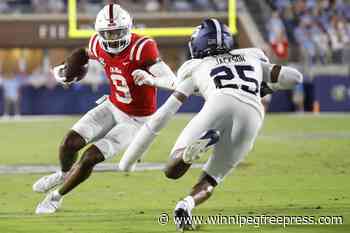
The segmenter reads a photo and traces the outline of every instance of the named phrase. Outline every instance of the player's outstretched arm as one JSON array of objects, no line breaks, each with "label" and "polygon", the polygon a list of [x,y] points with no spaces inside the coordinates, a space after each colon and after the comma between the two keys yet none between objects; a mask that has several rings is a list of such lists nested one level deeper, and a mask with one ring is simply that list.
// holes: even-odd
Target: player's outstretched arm
[{"label": "player's outstretched arm", "polygon": [[175,90],[176,86],[176,77],[175,75],[171,69],[165,62],[161,61],[160,61],[149,67],[149,72],[155,77],[154,82],[155,80],[155,86],[158,87],[171,90]]},{"label": "player's outstretched arm", "polygon": [[273,91],[280,90],[286,90],[294,88],[297,84],[299,84],[303,82],[303,75],[297,70],[291,67],[278,65],[267,63],[262,63],[264,81],[268,83],[268,85]]},{"label": "player's outstretched arm", "polygon": [[138,132],[136,136],[128,147],[119,163],[119,169],[122,171],[131,171],[134,169],[134,165],[138,159],[142,157],[142,156],[146,151],[154,140],[157,135],[157,133],[161,130],[177,111],[180,107],[182,103],[173,95],[171,95],[164,105],[150,118],[150,120],[145,123]]},{"label": "player's outstretched arm", "polygon": [[132,171],[136,162],[146,151],[154,140],[157,134],[169,121],[179,109],[186,100],[188,96],[192,94],[194,90],[191,78],[180,83],[177,89],[168,99],[146,123],[141,128],[134,139],[125,152],[119,164],[119,169],[122,171]]}]

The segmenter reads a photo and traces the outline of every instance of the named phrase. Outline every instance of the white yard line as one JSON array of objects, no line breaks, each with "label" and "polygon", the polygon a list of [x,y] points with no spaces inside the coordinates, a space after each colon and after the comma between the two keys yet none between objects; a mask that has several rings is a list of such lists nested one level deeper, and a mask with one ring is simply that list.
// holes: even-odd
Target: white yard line
[{"label": "white yard line", "polygon": [[58,212],[53,215],[38,215],[33,212],[21,213],[1,213],[0,211],[0,220],[13,219],[37,219],[40,217],[47,217],[62,218],[63,216],[58,214],[63,213],[64,213],[64,217],[74,218],[75,217],[88,217],[103,216],[110,215],[110,213],[108,212],[99,212],[101,213],[95,212],[78,212],[80,211],[74,212],[66,212],[58,210]]},{"label": "white yard line", "polygon": [[[84,116],[82,115],[24,115],[26,116],[14,117],[9,118],[7,117],[1,117],[0,115],[0,124],[17,123],[27,123],[45,121],[57,121],[61,120],[78,118]],[[316,113],[318,114],[312,113],[270,113],[265,116],[281,116],[301,118],[318,117],[325,118],[329,117],[350,118],[350,111],[349,113],[345,112],[336,112],[334,113],[330,112],[326,112],[322,113]],[[196,114],[194,113],[179,113],[175,115],[178,118],[191,118]]]},{"label": "white yard line", "polygon": [[[59,166],[53,165],[0,165],[0,174],[30,174],[51,173],[59,170]],[[161,163],[138,163],[135,170],[137,172],[142,171],[146,171],[161,170],[164,168],[165,164]],[[101,163],[103,164],[99,164],[95,167],[94,171],[103,172],[112,171],[117,172],[121,172],[118,168],[118,164],[110,163]],[[192,167],[195,168],[200,168],[204,165],[202,164],[193,164]]]},{"label": "white yard line", "polygon": [[329,139],[350,139],[350,132],[313,132],[305,133],[301,132],[299,133],[279,132],[281,133],[267,134],[263,134],[259,135],[258,140],[261,139],[283,140],[290,139],[301,140],[310,139],[314,140]]},{"label": "white yard line", "polygon": [[37,115],[39,116],[32,115],[31,116],[27,116],[11,117],[0,117],[0,124],[17,123],[28,123],[46,121],[44,122],[51,121],[55,121],[73,118],[76,117],[80,117],[77,115],[78,116],[71,115],[73,116],[65,115]]}]

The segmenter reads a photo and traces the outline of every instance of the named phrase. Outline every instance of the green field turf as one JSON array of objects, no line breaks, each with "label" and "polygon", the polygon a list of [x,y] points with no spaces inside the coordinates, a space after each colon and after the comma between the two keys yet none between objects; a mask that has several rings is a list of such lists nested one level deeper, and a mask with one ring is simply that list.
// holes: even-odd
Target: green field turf
[{"label": "green field turf", "polygon": [[[194,215],[226,215],[313,216],[343,216],[344,225],[294,225],[284,228],[280,225],[246,226],[240,228],[238,225],[201,225],[197,232],[280,232],[301,233],[316,232],[321,233],[350,232],[350,155],[350,115],[321,116],[281,115],[270,115],[266,117],[264,126],[253,151],[236,171],[226,178],[225,182],[219,187],[211,200],[195,210]],[[89,181],[81,186],[65,199],[62,210],[53,216],[37,216],[33,214],[36,204],[45,196],[31,192],[31,184],[42,175],[0,175],[0,233],[14,233],[18,232],[33,233],[43,232],[94,233],[175,232],[174,224],[159,225],[156,220],[161,213],[171,214],[178,199],[185,196],[201,171],[194,168],[179,181],[168,181],[160,171],[141,172],[126,174],[109,172],[94,174]],[[62,137],[77,118],[65,118],[52,121],[36,121],[5,123],[0,121],[0,145],[1,151],[0,164],[57,164],[57,148]],[[189,119],[189,116],[178,116],[161,134],[147,155],[146,162],[165,162],[176,137]]]}]

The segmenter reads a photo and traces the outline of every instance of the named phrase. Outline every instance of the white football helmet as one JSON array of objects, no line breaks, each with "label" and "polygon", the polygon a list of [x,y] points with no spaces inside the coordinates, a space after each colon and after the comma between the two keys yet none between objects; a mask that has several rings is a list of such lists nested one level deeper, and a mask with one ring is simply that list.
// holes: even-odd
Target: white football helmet
[{"label": "white football helmet", "polygon": [[128,12],[126,11],[117,4],[109,4],[104,7],[98,14],[96,18],[95,26],[95,30],[98,34],[101,40],[103,49],[108,52],[115,54],[119,53],[130,45],[131,37],[132,19]]}]

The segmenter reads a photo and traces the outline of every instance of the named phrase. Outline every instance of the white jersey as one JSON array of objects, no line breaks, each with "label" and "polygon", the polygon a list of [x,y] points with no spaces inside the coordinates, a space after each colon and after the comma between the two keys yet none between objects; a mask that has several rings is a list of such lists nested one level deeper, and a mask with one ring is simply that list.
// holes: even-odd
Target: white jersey
[{"label": "white jersey", "polygon": [[[216,144],[212,155],[204,167],[204,171],[220,183],[230,170],[237,165],[252,147],[262,123],[264,113],[260,97],[260,89],[262,81],[266,82],[276,90],[290,89],[302,81],[302,74],[293,68],[272,64],[260,49],[239,49],[226,54],[191,60],[182,65],[178,72],[178,79],[176,91],[180,92],[188,96],[195,93],[199,93],[206,99],[206,103],[201,110],[184,129],[173,148],[172,152],[185,148],[194,142],[209,130],[214,129],[220,132],[220,141]],[[119,165],[122,170],[129,170],[131,164],[137,161],[151,144],[156,135],[179,109],[184,101],[184,97],[175,93],[169,97],[167,101],[151,117],[134,138],[131,145],[126,151]]]},{"label": "white jersey", "polygon": [[177,90],[187,95],[191,95],[195,92],[199,92],[207,101],[213,92],[220,92],[225,94],[234,96],[241,101],[253,106],[264,116],[264,109],[261,102],[260,91],[261,82],[264,80],[262,63],[269,63],[268,59],[260,49],[252,48],[250,49],[241,49],[233,50],[229,53],[221,55],[207,57],[203,59],[193,59],[183,64],[178,71],[178,80],[181,80],[181,84],[179,83]]}]

